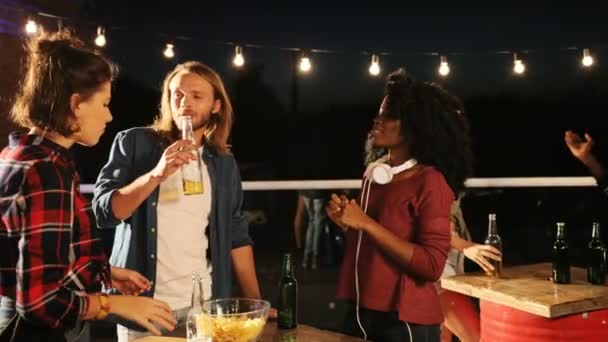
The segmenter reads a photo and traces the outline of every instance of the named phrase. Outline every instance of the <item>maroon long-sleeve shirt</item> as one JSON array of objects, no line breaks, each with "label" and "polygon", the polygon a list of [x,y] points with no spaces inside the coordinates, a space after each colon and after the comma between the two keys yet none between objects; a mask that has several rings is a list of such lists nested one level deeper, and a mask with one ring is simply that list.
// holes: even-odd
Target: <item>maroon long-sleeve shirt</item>
[{"label": "maroon long-sleeve shirt", "polygon": [[[400,266],[382,251],[374,241],[364,233],[362,240],[359,258],[360,305],[365,308],[388,312],[398,312],[400,320],[420,324],[438,324],[444,321],[437,292],[434,283],[441,276],[450,246],[450,231],[449,224],[450,206],[454,199],[454,194],[441,173],[434,168],[425,166],[420,172],[406,179],[395,180],[386,185],[372,184],[366,213],[397,236],[414,244],[413,255],[407,267]],[[351,230],[346,233],[346,248],[338,283],[337,297],[355,301],[355,260],[358,232]]]}]

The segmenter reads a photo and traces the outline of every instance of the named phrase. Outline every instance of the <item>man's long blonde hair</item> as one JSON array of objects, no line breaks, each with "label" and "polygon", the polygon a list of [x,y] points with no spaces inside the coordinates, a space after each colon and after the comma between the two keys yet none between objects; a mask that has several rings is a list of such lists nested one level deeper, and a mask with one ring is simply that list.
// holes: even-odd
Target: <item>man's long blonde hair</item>
[{"label": "man's long blonde hair", "polygon": [[189,61],[177,65],[172,71],[168,73],[163,82],[159,116],[155,120],[151,127],[157,131],[164,138],[166,142],[171,142],[179,138],[179,130],[173,121],[170,104],[171,96],[169,86],[172,79],[180,72],[184,71],[196,74],[200,76],[212,85],[214,93],[214,101],[219,99],[221,104],[220,113],[212,113],[208,123],[204,129],[204,142],[212,146],[221,154],[229,153],[229,147],[227,142],[230,134],[233,120],[233,108],[222,81],[219,75],[213,69],[202,63],[195,61]]}]

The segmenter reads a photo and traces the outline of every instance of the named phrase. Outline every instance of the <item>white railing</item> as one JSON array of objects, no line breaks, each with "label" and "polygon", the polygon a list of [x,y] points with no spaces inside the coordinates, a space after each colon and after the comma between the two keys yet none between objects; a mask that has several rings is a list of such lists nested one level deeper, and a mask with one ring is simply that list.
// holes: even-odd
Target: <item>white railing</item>
[{"label": "white railing", "polygon": [[[495,188],[518,187],[593,187],[598,185],[593,177],[514,177],[512,178],[470,178],[465,182],[465,186],[469,188]],[[275,181],[242,181],[244,191],[262,191],[285,190],[312,189],[359,189],[361,186],[361,179],[341,179],[336,180],[297,180]],[[84,193],[92,193],[94,184],[81,184],[81,191]]]}]

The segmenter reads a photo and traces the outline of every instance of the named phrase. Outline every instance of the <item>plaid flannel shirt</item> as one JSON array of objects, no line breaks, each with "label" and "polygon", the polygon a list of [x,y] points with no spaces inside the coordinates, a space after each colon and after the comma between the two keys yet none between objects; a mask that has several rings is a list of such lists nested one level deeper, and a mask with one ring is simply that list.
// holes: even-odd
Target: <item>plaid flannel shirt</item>
[{"label": "plaid flannel shirt", "polygon": [[88,299],[86,292],[99,291],[99,285],[111,286],[110,268],[100,240],[96,235],[94,216],[89,202],[79,191],[78,177],[74,163],[65,148],[39,136],[12,133],[9,138],[9,145],[0,154],[0,295],[15,299],[17,312],[28,321],[43,326],[69,328],[85,315],[88,309]]}]

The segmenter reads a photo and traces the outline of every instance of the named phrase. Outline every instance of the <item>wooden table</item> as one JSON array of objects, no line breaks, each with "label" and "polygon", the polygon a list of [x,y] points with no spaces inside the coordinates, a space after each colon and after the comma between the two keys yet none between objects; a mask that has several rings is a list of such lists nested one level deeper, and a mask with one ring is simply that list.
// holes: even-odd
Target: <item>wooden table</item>
[{"label": "wooden table", "polygon": [[[291,342],[295,341],[310,342],[353,342],[362,341],[361,339],[325,330],[318,329],[307,325],[299,324],[297,328],[292,330],[282,330],[278,329],[275,321],[270,321],[265,325],[263,333],[258,342]],[[146,337],[135,341],[139,342],[184,342],[186,334],[185,328],[179,328],[170,335],[175,337]]]},{"label": "wooden table", "polygon": [[[608,286],[592,285],[586,282],[586,269],[571,267],[572,284],[554,284],[550,279],[552,267],[550,263],[541,263],[528,265],[504,268],[501,278],[488,277],[481,272],[470,273],[445,278],[440,281],[443,288],[480,299],[480,312],[482,341],[597,341],[608,341]],[[526,340],[526,329],[536,337]]]}]

